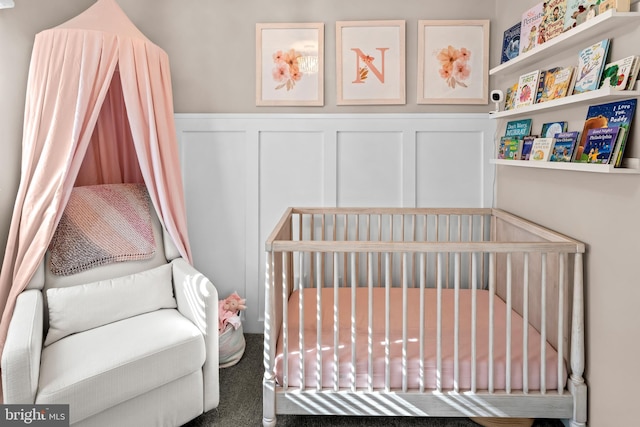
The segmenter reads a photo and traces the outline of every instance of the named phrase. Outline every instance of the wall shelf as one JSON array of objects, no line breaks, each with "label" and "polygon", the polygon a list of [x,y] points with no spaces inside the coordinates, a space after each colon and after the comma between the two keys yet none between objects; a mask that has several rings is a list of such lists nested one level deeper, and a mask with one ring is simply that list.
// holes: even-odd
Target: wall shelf
[{"label": "wall shelf", "polygon": [[616,168],[612,165],[604,164],[591,164],[583,163],[561,162],[542,162],[514,160],[491,159],[490,163],[498,165],[503,165],[515,167],[521,167],[563,170],[601,173],[618,174],[640,174],[640,159],[635,158],[623,159],[623,166]]},{"label": "wall shelf", "polygon": [[562,108],[569,104],[593,104],[597,102],[599,104],[627,98],[637,97],[640,96],[640,91],[634,90],[616,90],[609,87],[556,99],[537,104],[505,111],[496,112],[490,113],[490,117],[495,119],[499,118],[521,116],[544,110],[549,111]]},{"label": "wall shelf", "polygon": [[543,56],[547,57],[551,55],[576,48],[575,54],[577,55],[579,49],[585,47],[594,41],[598,37],[607,38],[611,37],[611,33],[628,25],[637,24],[640,17],[640,12],[617,12],[611,9],[590,20],[583,23],[572,29],[567,31],[540,45],[502,64],[493,68],[489,72],[490,75],[496,75],[507,72],[512,73],[535,65]]}]

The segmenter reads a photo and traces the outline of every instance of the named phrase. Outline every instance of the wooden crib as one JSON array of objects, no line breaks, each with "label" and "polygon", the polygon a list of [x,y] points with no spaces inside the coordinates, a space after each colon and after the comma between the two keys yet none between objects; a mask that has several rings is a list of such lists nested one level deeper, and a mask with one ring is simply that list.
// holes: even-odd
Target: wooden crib
[{"label": "wooden crib", "polygon": [[289,208],[266,241],[266,274],[263,401],[263,425],[275,426],[277,413],[323,415],[551,418],[570,419],[572,426],[586,426],[587,387],[582,378],[584,366],[583,275],[582,257],[584,244],[499,209],[343,208]]}]

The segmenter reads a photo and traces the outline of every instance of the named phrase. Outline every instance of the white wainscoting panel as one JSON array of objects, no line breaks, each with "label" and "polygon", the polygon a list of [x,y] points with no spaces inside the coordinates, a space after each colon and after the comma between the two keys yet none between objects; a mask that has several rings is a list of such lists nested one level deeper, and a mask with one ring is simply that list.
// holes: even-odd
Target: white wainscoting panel
[{"label": "white wainscoting panel", "polygon": [[214,282],[222,299],[234,291],[247,298],[247,309],[244,313],[244,332],[259,333],[263,331],[264,298],[264,242],[286,208],[292,206],[492,207],[493,201],[494,167],[488,161],[494,153],[495,121],[481,114],[175,114],[185,191],[190,242],[195,266]]}]

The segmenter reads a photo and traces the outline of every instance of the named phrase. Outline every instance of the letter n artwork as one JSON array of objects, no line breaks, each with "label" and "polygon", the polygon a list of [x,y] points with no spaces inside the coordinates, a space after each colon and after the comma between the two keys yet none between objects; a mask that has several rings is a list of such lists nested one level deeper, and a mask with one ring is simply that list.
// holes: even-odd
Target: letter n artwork
[{"label": "letter n artwork", "polygon": [[383,105],[394,104],[398,105],[406,103],[405,74],[405,20],[395,21],[337,21],[336,29],[337,105]]},{"label": "letter n artwork", "polygon": [[387,48],[375,48],[379,53],[379,69],[374,63],[375,57],[367,55],[358,48],[354,48],[350,49],[356,54],[356,78],[351,82],[355,84],[364,84],[369,76],[369,71],[371,71],[381,84],[385,84],[385,52],[389,50],[388,46]]}]

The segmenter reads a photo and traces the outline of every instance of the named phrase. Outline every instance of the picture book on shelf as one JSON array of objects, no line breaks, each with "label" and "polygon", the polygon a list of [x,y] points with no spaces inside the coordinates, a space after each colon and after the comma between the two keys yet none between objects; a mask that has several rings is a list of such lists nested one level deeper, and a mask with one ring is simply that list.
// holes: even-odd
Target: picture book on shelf
[{"label": "picture book on shelf", "polygon": [[518,82],[518,88],[516,96],[516,109],[525,106],[533,105],[534,103],[537,92],[538,81],[540,70],[535,70],[520,76]]},{"label": "picture book on shelf", "polygon": [[541,73],[538,88],[537,101],[538,103],[560,98],[568,95],[575,67],[571,66],[564,67],[554,67]]},{"label": "picture book on shelf", "polygon": [[595,6],[598,0],[567,0],[565,13],[564,20],[564,25],[565,31],[572,28],[577,26],[585,22],[591,6]]},{"label": "picture book on shelf", "polygon": [[599,42],[580,50],[578,56],[578,64],[575,71],[577,73],[573,93],[577,94],[598,89],[603,69],[606,62],[610,43],[609,39],[604,39]]},{"label": "picture book on shelf", "polygon": [[626,90],[630,76],[633,72],[634,63],[636,60],[637,56],[632,55],[622,59],[606,64],[603,71],[601,79],[600,88],[612,87],[616,90]]},{"label": "picture book on shelf", "polygon": [[532,123],[532,119],[522,119],[518,120],[508,121],[506,126],[505,135],[503,136],[510,137],[516,136],[521,138],[530,134]]},{"label": "picture book on shelf", "polygon": [[538,138],[538,135],[528,135],[523,138],[521,154],[521,160],[529,160],[532,146],[533,142],[535,138]]},{"label": "picture book on shelf", "polygon": [[545,7],[545,15],[543,25],[543,30],[545,37],[545,41],[550,40],[560,34],[564,31],[564,17],[568,0],[547,0]]},{"label": "picture book on shelf", "polygon": [[554,137],[556,133],[566,132],[567,128],[567,121],[557,121],[555,122],[551,122],[543,123],[540,134],[541,137]]},{"label": "picture book on shelf", "polygon": [[580,141],[575,150],[574,160],[585,162],[588,157],[588,152],[585,151],[586,138],[589,130],[594,128],[619,127],[625,129],[617,143],[619,147],[615,147],[618,155],[609,162],[617,167],[620,166],[629,132],[633,119],[637,103],[637,98],[632,98],[608,103],[589,106],[582,132],[580,136]]},{"label": "picture book on shelf", "polygon": [[505,101],[504,110],[506,111],[511,110],[515,108],[515,101],[517,92],[518,84],[517,82],[510,87],[506,89],[505,96]]},{"label": "picture book on shelf", "polygon": [[572,131],[570,132],[562,132],[555,134],[555,140],[549,161],[562,162],[571,162],[574,149],[578,139],[579,131]]},{"label": "picture book on shelf", "polygon": [[539,38],[539,28],[544,18],[544,8],[545,2],[539,2],[534,6],[527,10],[522,14],[521,23],[520,48],[520,54],[527,52],[542,42]]},{"label": "picture book on shelf", "polygon": [[582,159],[575,160],[579,162],[609,164],[620,128],[616,127],[607,127],[605,128],[597,128],[589,129],[587,133]]},{"label": "picture book on shelf", "polygon": [[504,31],[503,38],[502,50],[501,55],[501,63],[503,63],[518,56],[520,51],[520,32],[521,22],[518,22],[511,27]]},{"label": "picture book on shelf", "polygon": [[501,138],[504,144],[503,158],[507,160],[519,160],[520,158],[522,147],[522,138],[513,136],[505,136]]},{"label": "picture book on shelf", "polygon": [[629,77],[627,84],[626,90],[633,90],[635,89],[635,85],[640,69],[640,56],[636,56],[632,67],[632,70]]},{"label": "picture book on shelf", "polygon": [[529,158],[529,161],[548,161],[550,157],[552,148],[554,143],[554,138],[549,138],[537,137],[533,141]]}]

